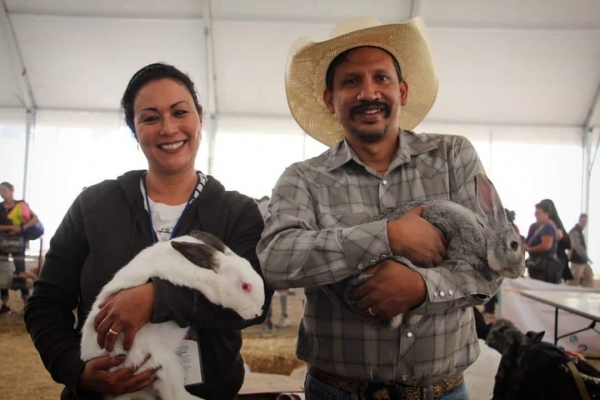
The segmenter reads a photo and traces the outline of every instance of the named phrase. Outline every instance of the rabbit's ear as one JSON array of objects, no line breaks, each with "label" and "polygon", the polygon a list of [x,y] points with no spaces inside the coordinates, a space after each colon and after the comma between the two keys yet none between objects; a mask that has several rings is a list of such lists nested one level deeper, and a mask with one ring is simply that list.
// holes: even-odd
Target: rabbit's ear
[{"label": "rabbit's ear", "polygon": [[209,233],[197,230],[195,230],[190,232],[190,236],[196,239],[200,240],[209,246],[213,247],[216,250],[227,255],[230,250],[222,241],[215,236]]},{"label": "rabbit's ear", "polygon": [[476,175],[475,180],[477,196],[479,207],[484,215],[488,217],[488,222],[498,222],[502,223],[506,222],[506,215],[500,199],[492,183],[482,172]]},{"label": "rabbit's ear", "polygon": [[187,259],[194,264],[202,268],[209,269],[217,272],[219,268],[217,261],[216,252],[214,248],[205,244],[185,242],[175,241],[171,241],[171,246],[180,253]]}]

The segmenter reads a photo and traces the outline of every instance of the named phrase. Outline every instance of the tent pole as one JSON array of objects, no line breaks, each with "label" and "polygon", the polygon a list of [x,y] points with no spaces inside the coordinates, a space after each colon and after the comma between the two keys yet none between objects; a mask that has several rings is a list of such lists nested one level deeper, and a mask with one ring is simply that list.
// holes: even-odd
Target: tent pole
[{"label": "tent pole", "polygon": [[216,74],[214,50],[214,39],[212,23],[212,17],[211,0],[204,0],[202,14],[205,26],[204,30],[205,36],[206,60],[206,94],[207,96],[205,117],[204,121],[208,138],[209,153],[208,158],[208,174],[214,174],[215,155],[214,157],[218,120],[218,107],[216,87]]}]

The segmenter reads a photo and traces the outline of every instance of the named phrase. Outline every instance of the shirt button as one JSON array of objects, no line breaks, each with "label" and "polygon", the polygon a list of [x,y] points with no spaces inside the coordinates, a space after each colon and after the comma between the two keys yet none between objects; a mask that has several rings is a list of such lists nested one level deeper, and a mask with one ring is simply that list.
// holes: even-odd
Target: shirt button
[{"label": "shirt button", "polygon": [[406,335],[407,335],[408,338],[411,338],[413,335],[413,333],[409,331],[408,331]]},{"label": "shirt button", "polygon": [[436,291],[435,290],[433,294],[435,298],[436,297],[438,296],[438,292]]},{"label": "shirt button", "polygon": [[385,185],[387,185],[387,181],[386,180],[382,180],[382,184]]},{"label": "shirt button", "polygon": [[360,262],[357,266],[358,269],[363,269],[364,267],[365,266],[361,263]]},{"label": "shirt button", "polygon": [[444,291],[440,291],[439,295],[441,296],[439,297],[445,297],[445,292]]},{"label": "shirt button", "polygon": [[454,290],[448,290],[448,295],[451,296],[452,296],[454,292],[452,291]]},{"label": "shirt button", "polygon": [[377,262],[376,260],[371,260],[370,263],[371,266],[375,265]]},{"label": "shirt button", "polygon": [[381,254],[380,259],[383,260],[387,259],[387,255],[382,255]]},{"label": "shirt button", "polygon": [[408,375],[402,375],[402,380],[405,381],[408,379]]}]

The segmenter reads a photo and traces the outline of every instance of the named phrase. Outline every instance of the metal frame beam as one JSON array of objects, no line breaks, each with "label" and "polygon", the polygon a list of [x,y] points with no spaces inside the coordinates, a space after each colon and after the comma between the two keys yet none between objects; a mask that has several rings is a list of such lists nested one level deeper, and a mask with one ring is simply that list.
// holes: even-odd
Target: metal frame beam
[{"label": "metal frame beam", "polygon": [[37,106],[25,63],[20,49],[5,0],[1,0],[0,7],[0,24],[6,33],[8,39],[8,43],[12,53],[11,62],[14,75],[19,86],[20,93],[16,94],[26,110],[26,133],[25,156],[23,171],[24,172],[23,183],[23,197],[27,198],[29,187],[30,156],[33,139],[33,134],[35,127],[35,115]]},{"label": "metal frame beam", "polygon": [[421,5],[421,0],[412,0],[411,5],[410,13],[410,17],[411,19],[420,15]]},{"label": "metal frame beam", "polygon": [[18,93],[17,95],[24,106],[28,111],[35,109],[36,105],[34,94],[29,80],[28,73],[15,33],[5,0],[0,0],[0,24],[4,30],[8,39],[8,43],[13,55],[11,58],[13,73],[15,74],[16,80],[21,86],[22,93]]},{"label": "metal frame beam", "polygon": [[[582,139],[582,153],[583,151],[582,164],[583,173],[582,180],[582,212],[589,215],[590,209],[591,185],[591,177],[596,157],[600,143],[600,135],[595,147],[594,155],[592,157],[592,147],[594,136],[594,127],[592,123],[595,111],[600,100],[600,81],[599,83],[596,92],[588,110],[583,126]],[[588,231],[587,229],[584,234],[589,243]]]},{"label": "metal frame beam", "polygon": [[217,133],[218,117],[218,103],[216,85],[217,78],[216,73],[214,47],[214,39],[212,21],[212,9],[211,0],[204,0],[202,13],[204,21],[204,28],[206,55],[206,75],[205,73],[206,82],[207,100],[205,105],[205,109],[203,123],[208,136],[208,174],[212,174],[214,170],[214,162],[215,142]]}]

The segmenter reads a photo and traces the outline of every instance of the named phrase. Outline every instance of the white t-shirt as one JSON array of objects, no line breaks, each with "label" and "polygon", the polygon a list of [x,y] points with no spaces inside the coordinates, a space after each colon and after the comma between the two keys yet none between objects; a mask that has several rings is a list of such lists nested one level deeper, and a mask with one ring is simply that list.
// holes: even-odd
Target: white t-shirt
[{"label": "white t-shirt", "polygon": [[[146,196],[142,179],[140,182],[140,188],[145,200],[147,199],[150,204],[152,223],[158,242],[164,242],[171,239],[171,235],[178,221],[186,207],[187,203],[185,203],[178,205],[169,205],[162,203],[154,202],[153,200]],[[198,173],[199,182],[193,194],[193,198],[196,199],[203,189],[208,178],[203,173],[199,172]],[[148,204],[144,200],[144,207],[148,212]]]},{"label": "white t-shirt", "polygon": [[187,202],[179,205],[170,205],[154,202],[149,198],[148,200],[150,204],[152,222],[158,242],[164,242],[171,239],[171,235],[180,217],[185,209]]}]

